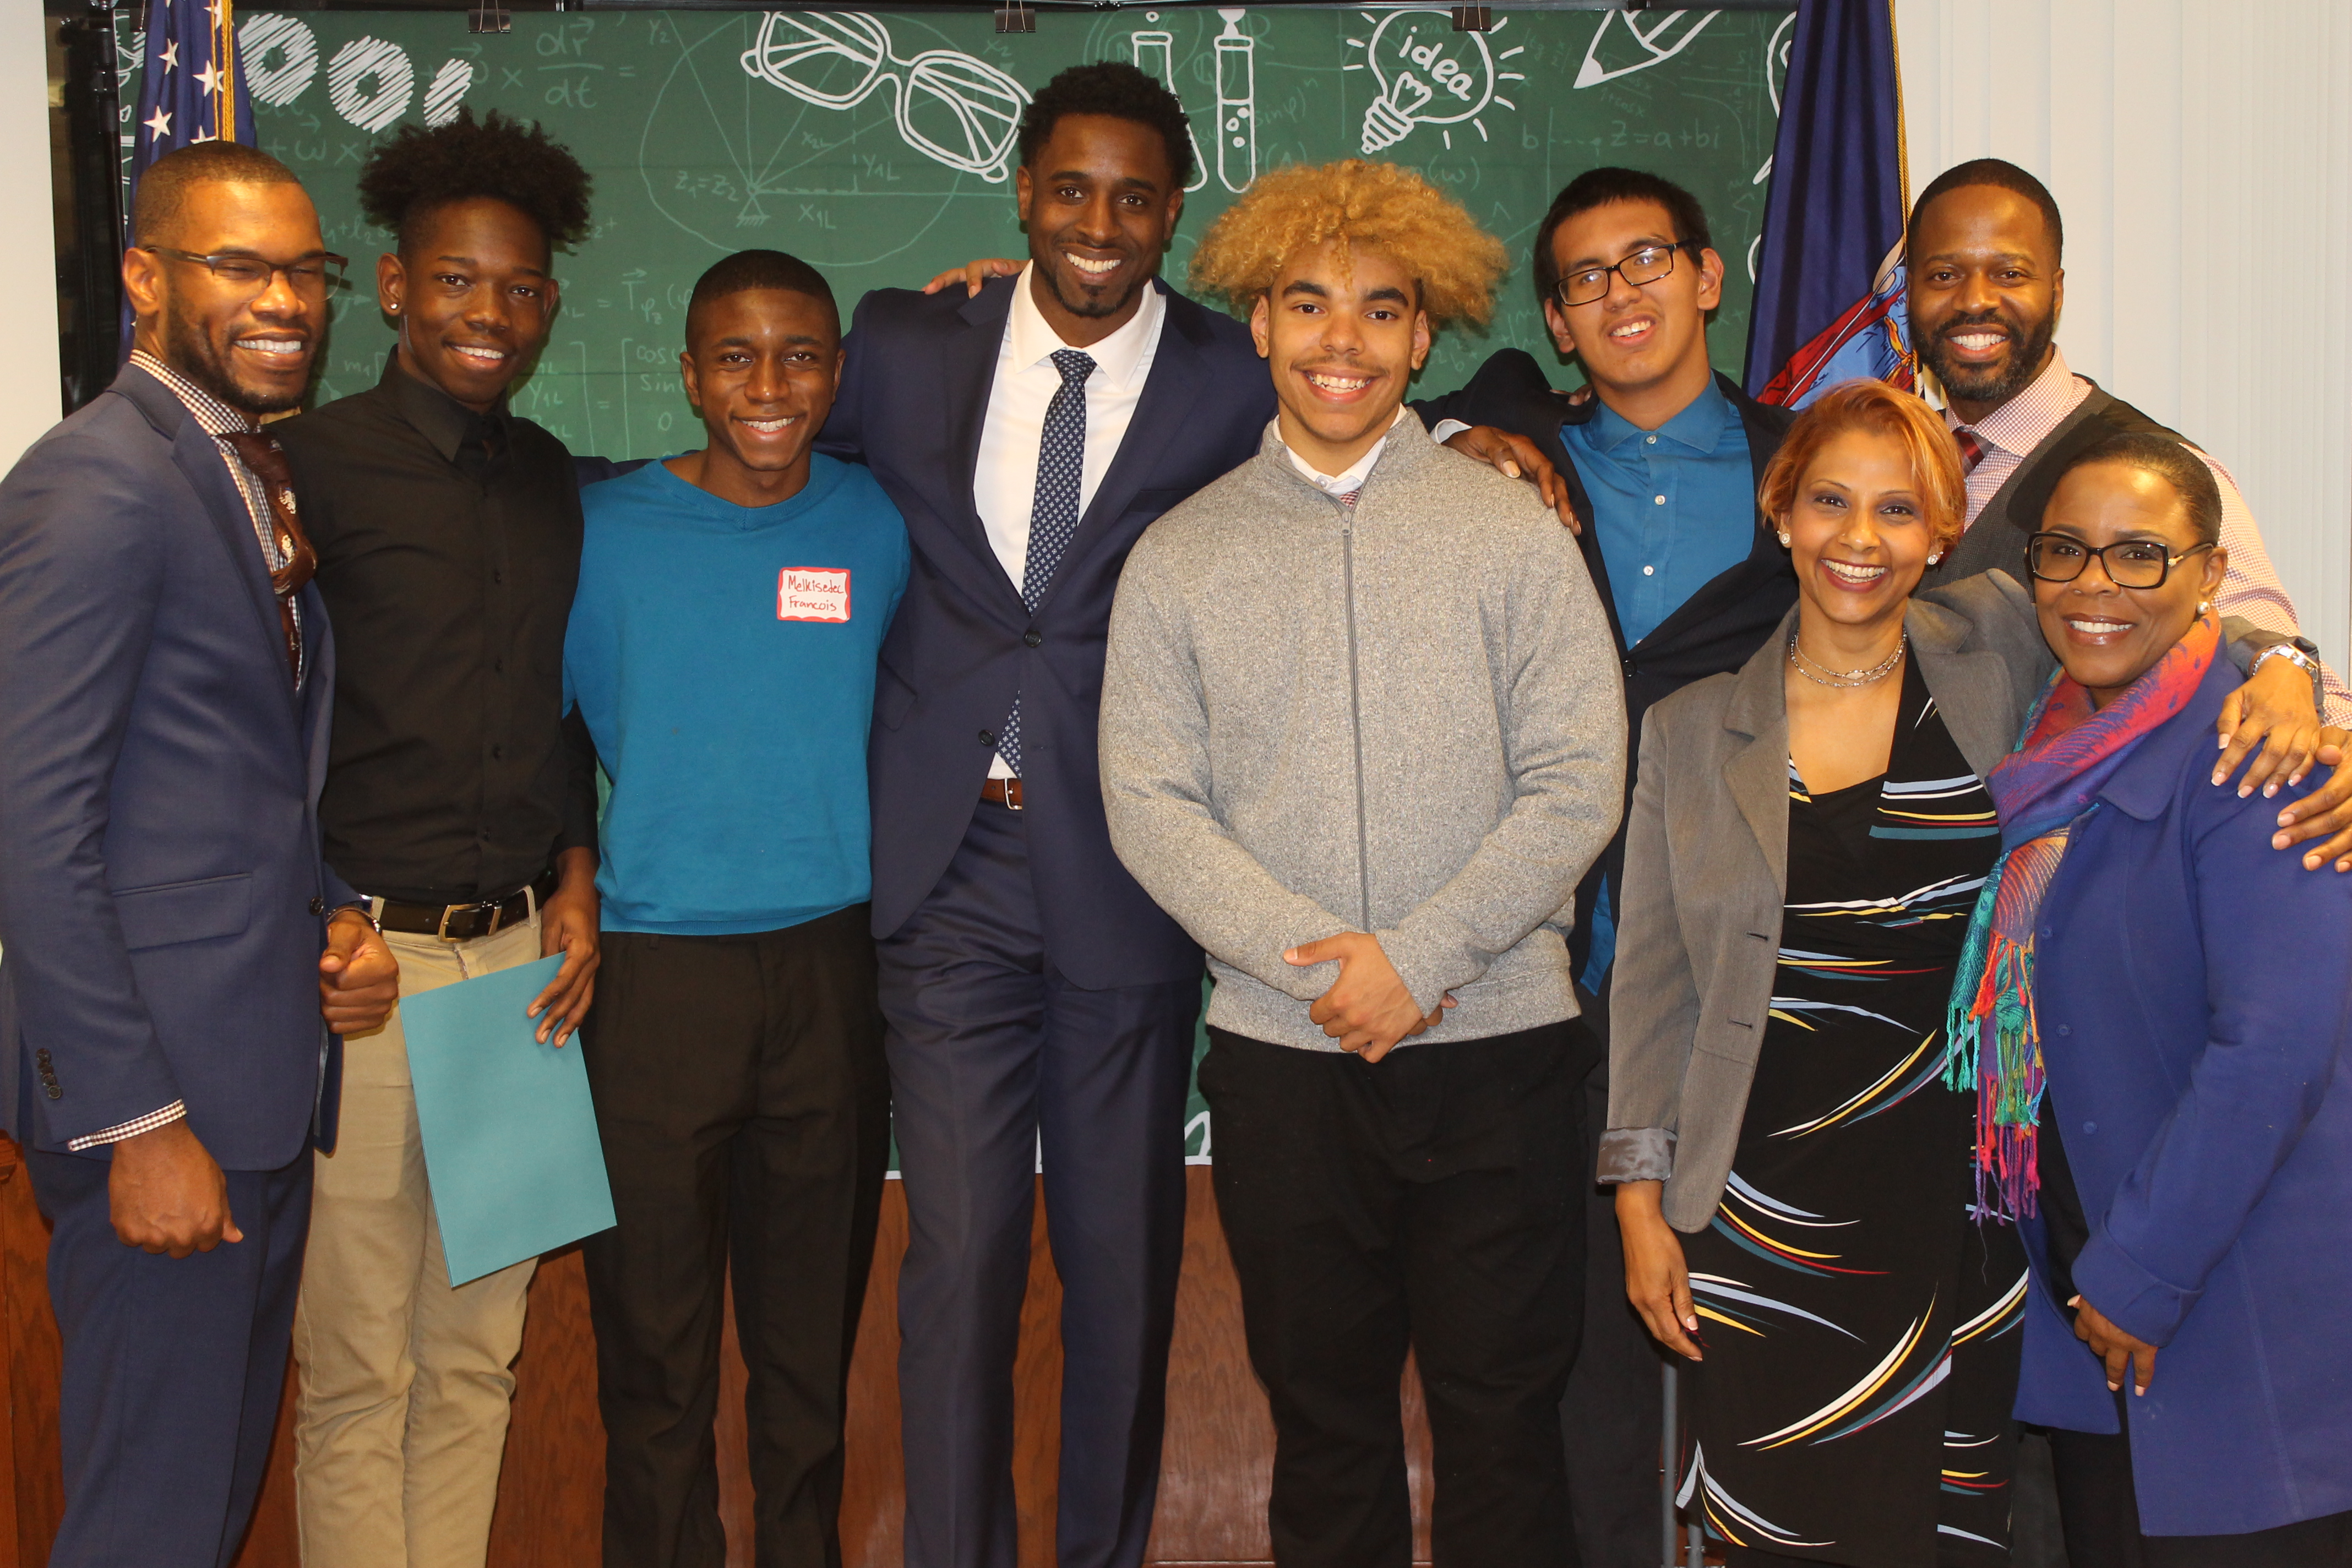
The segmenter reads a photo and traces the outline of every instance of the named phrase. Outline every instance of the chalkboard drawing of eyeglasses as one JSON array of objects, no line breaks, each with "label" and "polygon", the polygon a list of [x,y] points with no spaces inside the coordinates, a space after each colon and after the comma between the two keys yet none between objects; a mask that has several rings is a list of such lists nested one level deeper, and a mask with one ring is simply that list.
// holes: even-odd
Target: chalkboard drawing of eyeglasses
[{"label": "chalkboard drawing of eyeglasses", "polygon": [[754,43],[740,58],[745,72],[819,108],[851,110],[885,84],[891,89],[897,129],[910,148],[948,167],[999,183],[1006,179],[1022,112],[1031,95],[1018,81],[982,59],[946,47],[926,50],[908,59],[897,57],[889,33],[878,17],[860,13],[767,12]]}]

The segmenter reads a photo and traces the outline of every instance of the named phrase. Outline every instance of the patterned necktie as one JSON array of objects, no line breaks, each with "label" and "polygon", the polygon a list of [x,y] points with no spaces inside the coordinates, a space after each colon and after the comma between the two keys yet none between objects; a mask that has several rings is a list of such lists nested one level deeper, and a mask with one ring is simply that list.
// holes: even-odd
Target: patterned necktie
[{"label": "patterned necktie", "polygon": [[[1049,403],[1043,424],[1031,521],[1021,593],[1025,606],[1034,616],[1077,528],[1086,440],[1086,383],[1097,366],[1090,354],[1064,348],[1051,356],[1063,382]],[[1017,776],[1023,772],[1020,752],[1021,702],[1018,692],[1001,732],[997,751]]]},{"label": "patterned necktie", "polygon": [[1964,478],[1972,473],[1982,461],[1986,454],[1982,440],[1971,427],[1960,426],[1953,431],[1954,437],[1960,451]]},{"label": "patterned necktie", "polygon": [[231,431],[221,436],[261,482],[271,516],[278,561],[271,563],[270,578],[280,616],[291,672],[299,683],[302,666],[302,638],[293,605],[294,597],[315,574],[316,557],[299,523],[289,466],[277,439],[258,431]]}]

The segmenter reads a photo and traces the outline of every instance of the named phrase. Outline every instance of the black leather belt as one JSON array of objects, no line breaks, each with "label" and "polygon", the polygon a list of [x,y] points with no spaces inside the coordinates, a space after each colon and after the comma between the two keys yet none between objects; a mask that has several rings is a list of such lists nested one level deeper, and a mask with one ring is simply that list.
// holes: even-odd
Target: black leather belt
[{"label": "black leather belt", "polygon": [[464,904],[427,905],[384,900],[376,919],[383,931],[433,936],[454,942],[483,937],[528,920],[536,906],[542,906],[557,887],[557,872],[551,867],[526,887],[500,899]]}]

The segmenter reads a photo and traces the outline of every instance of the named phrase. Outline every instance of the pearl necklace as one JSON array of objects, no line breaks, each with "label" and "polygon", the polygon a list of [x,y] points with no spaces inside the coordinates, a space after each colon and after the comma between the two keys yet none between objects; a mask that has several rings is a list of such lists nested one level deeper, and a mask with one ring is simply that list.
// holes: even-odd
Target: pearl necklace
[{"label": "pearl necklace", "polygon": [[1892,673],[1901,660],[1907,646],[1907,637],[1899,638],[1895,649],[1883,660],[1871,668],[1848,670],[1836,670],[1822,665],[1801,653],[1796,633],[1792,630],[1788,650],[1790,663],[1800,674],[1820,685],[1838,689],[1858,689],[1874,684]]}]

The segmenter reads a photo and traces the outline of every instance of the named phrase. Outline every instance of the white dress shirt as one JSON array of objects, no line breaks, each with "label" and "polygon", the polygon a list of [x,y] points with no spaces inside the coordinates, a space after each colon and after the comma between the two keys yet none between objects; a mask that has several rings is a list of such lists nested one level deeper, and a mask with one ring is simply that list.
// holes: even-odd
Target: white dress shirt
[{"label": "white dress shirt", "polygon": [[[1050,356],[1070,346],[1048,324],[1031,295],[1033,262],[1014,280],[1013,296],[983,422],[974,477],[974,500],[991,547],[1013,586],[1021,587],[1025,570],[1044,420],[1062,379]],[[1166,315],[1164,296],[1149,284],[1135,316],[1110,335],[1083,349],[1097,363],[1086,384],[1086,442],[1079,498],[1082,517],[1122,443],[1154,361]],[[1015,776],[1001,756],[992,758],[991,778]]]},{"label": "white dress shirt", "polygon": [[[1344,500],[1360,492],[1385,448],[1389,436],[1385,434],[1344,472],[1337,476],[1324,475],[1285,442],[1284,449],[1297,472],[1325,492]],[[1400,405],[1388,428],[1392,431],[1397,422],[1407,415],[1407,410]],[[1270,425],[1279,441],[1279,418]]]}]

